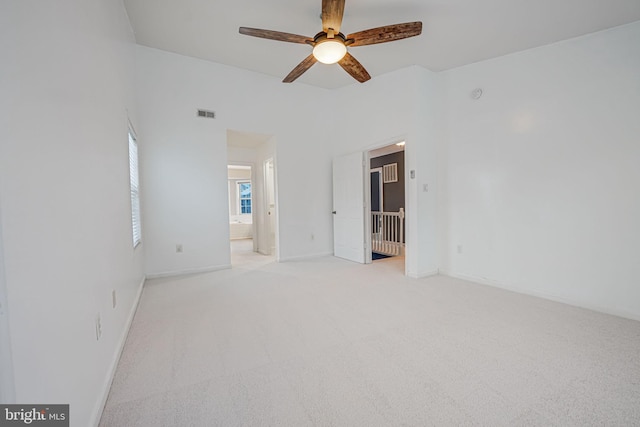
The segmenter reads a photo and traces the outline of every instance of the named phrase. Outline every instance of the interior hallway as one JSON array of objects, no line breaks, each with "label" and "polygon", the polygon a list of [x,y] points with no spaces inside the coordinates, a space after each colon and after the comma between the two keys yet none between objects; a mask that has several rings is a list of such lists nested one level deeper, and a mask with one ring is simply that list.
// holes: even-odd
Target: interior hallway
[{"label": "interior hallway", "polygon": [[101,426],[226,426],[247,425],[308,426],[469,425],[515,426],[522,425],[640,425],[640,323],[566,305],[441,276],[418,280],[399,275],[394,258],[363,266],[331,257],[284,263],[242,249],[240,242],[233,254],[234,269],[147,282],[117,370]]},{"label": "interior hallway", "polygon": [[231,264],[233,268],[252,269],[267,264],[275,262],[275,257],[263,255],[253,251],[253,239],[239,239],[230,241],[231,249]]}]

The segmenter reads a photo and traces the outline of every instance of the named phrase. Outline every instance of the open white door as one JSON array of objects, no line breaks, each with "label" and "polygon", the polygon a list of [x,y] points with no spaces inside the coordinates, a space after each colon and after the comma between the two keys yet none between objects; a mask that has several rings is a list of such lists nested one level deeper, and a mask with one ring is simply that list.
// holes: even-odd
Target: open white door
[{"label": "open white door", "polygon": [[365,223],[364,200],[364,173],[363,152],[357,152],[346,156],[338,157],[333,160],[333,213],[334,235],[334,256],[360,263],[365,263],[365,237],[364,233]]},{"label": "open white door", "polygon": [[265,223],[266,228],[268,254],[271,255],[276,255],[276,215],[275,192],[275,179],[274,160],[270,158],[264,161],[265,187],[265,195],[267,219]]}]

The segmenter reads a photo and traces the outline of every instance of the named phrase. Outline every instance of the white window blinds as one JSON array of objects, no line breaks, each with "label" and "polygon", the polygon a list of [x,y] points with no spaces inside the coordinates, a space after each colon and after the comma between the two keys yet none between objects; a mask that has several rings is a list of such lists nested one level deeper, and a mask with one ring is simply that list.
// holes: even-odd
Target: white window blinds
[{"label": "white window blinds", "polygon": [[129,131],[129,154],[130,176],[131,206],[133,247],[136,247],[141,241],[141,220],[140,209],[139,186],[138,155],[138,149],[135,135],[131,129]]}]

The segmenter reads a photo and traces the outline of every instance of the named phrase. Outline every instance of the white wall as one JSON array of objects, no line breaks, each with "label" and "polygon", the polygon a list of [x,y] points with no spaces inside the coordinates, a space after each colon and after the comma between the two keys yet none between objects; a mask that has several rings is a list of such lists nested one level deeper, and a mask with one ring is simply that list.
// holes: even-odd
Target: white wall
[{"label": "white wall", "polygon": [[4,263],[4,254],[2,232],[2,214],[0,210],[0,402],[5,403],[15,403],[15,394],[13,364],[13,357],[11,349],[11,343],[9,321],[9,316],[7,295],[6,282]]},{"label": "white wall", "polygon": [[[231,164],[241,164],[239,165],[253,164],[255,165],[257,161],[257,148],[250,148],[230,146],[228,144],[227,148],[228,156],[228,163]],[[253,172],[255,176],[255,171],[253,171]]]},{"label": "white wall", "polygon": [[[0,13],[0,83],[1,103],[0,190],[2,205],[2,230],[10,331],[15,383],[15,400],[19,402],[70,403],[72,426],[88,426],[96,423],[131,311],[143,276],[141,250],[132,249],[127,130],[127,108],[133,122],[133,37],[123,5],[119,0],[90,1],[66,0],[51,2],[24,0],[9,0],[1,2]],[[102,339],[96,341],[95,320],[99,312],[102,319]],[[115,310],[111,306],[111,293],[115,288],[119,302]]]},{"label": "white wall", "polygon": [[[9,322],[7,293],[4,260],[4,247],[2,233],[2,175],[0,171],[0,402],[11,403],[15,402],[15,395],[13,373],[13,368]],[[15,46],[9,36],[9,25],[11,21],[15,5],[4,2],[0,4],[0,54],[4,62],[10,55],[14,55]],[[8,117],[4,114],[0,114],[0,149],[8,139]],[[0,93],[4,93],[9,81],[8,68],[0,66]],[[0,95],[0,113],[4,113],[10,106],[8,97]]]},{"label": "white wall", "polygon": [[445,96],[442,75],[416,67],[415,70],[419,77],[418,83],[414,89],[417,99],[413,117],[415,138],[405,148],[406,157],[409,161],[405,168],[409,170],[413,169],[417,172],[415,179],[409,181],[409,193],[413,195],[407,200],[411,209],[414,203],[417,207],[417,213],[407,218],[408,230],[415,229],[415,234],[407,239],[415,239],[414,253],[408,253],[408,259],[416,267],[407,273],[415,278],[438,274],[441,263],[441,255],[440,251],[443,225],[446,220],[441,209],[440,201],[444,190],[440,181],[447,164],[442,161],[441,153],[446,145],[446,118],[443,107]]},{"label": "white wall", "polygon": [[[231,179],[236,180],[250,180],[251,178],[251,170],[249,169],[229,169],[228,172],[228,177],[231,181]],[[235,162],[229,159],[229,163],[232,164]]]},{"label": "white wall", "polygon": [[[327,208],[331,201],[330,158],[322,132],[322,124],[311,116],[327,91],[303,85],[284,85],[276,78],[143,47],[138,47],[137,87],[139,119],[140,150],[142,158],[143,214],[147,273],[153,275],[203,270],[229,267],[229,248],[228,205],[219,201],[227,199],[227,129],[238,129],[248,132],[273,135],[276,141],[277,172],[279,179],[279,219],[288,226],[280,228],[279,250],[281,259],[332,252],[331,212]],[[197,107],[216,111],[217,116],[214,120],[195,117]],[[174,247],[178,243],[183,245],[184,253],[177,254]]]},{"label": "white wall", "polygon": [[[640,22],[600,33],[456,69],[446,73],[449,145],[443,158],[448,159],[446,211],[450,219],[442,269],[452,274],[524,292],[640,319],[640,264],[638,257],[640,202]],[[479,86],[485,93],[477,102],[469,98],[470,92]]]}]

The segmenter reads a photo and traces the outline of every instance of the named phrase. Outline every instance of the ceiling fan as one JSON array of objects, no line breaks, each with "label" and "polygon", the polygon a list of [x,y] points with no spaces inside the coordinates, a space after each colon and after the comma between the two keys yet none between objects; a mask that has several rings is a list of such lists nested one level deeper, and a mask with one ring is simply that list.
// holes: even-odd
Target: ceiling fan
[{"label": "ceiling fan", "polygon": [[337,63],[348,73],[359,82],[365,82],[371,78],[365,68],[347,51],[347,47],[352,47],[383,43],[420,35],[422,30],[422,22],[412,22],[397,24],[374,28],[350,34],[345,36],[340,30],[344,12],[345,0],[322,0],[322,24],[323,30],[312,38],[305,36],[269,30],[244,27],[239,28],[240,34],[280,41],[311,45],[313,49],[312,53],[299,64],[284,78],[283,82],[288,83],[293,82],[318,61],[327,64]]}]

